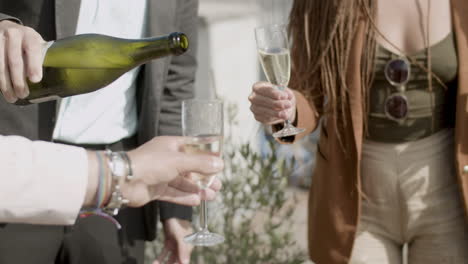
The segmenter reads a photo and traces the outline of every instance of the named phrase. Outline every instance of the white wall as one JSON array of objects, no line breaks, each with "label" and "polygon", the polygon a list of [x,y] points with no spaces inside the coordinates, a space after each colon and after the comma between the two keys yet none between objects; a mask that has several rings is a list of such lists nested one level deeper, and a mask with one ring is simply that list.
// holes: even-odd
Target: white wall
[{"label": "white wall", "polygon": [[217,92],[218,97],[224,99],[226,104],[236,104],[239,111],[237,117],[238,125],[233,128],[236,142],[245,142],[255,138],[259,126],[249,109],[250,105],[247,99],[251,91],[252,84],[259,80],[259,69],[255,45],[253,30],[257,23],[257,9],[254,2],[238,1],[214,1],[206,0],[200,2],[199,41],[199,65],[196,84],[196,97],[213,98]]},{"label": "white wall", "polygon": [[200,0],[199,23],[199,48],[198,52],[199,64],[196,85],[196,96],[202,98],[213,98],[217,96],[225,100],[226,104],[236,104],[239,111],[237,117],[238,125],[234,127],[234,133],[238,142],[244,142],[249,141],[254,144],[260,126],[255,120],[249,109],[250,105],[247,99],[251,91],[252,84],[264,78],[260,70],[256,52],[255,40],[253,31],[256,26],[267,23],[286,23],[291,0]]}]

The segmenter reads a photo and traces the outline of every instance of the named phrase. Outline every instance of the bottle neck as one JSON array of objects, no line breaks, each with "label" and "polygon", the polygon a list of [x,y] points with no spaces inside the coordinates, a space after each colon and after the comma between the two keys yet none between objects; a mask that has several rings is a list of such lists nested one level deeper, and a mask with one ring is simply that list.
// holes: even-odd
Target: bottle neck
[{"label": "bottle neck", "polygon": [[137,41],[138,47],[133,54],[133,59],[139,63],[143,63],[150,60],[170,55],[181,55],[187,50],[188,46],[188,40],[186,36],[182,33],[173,33],[167,36],[151,38],[141,41]]}]

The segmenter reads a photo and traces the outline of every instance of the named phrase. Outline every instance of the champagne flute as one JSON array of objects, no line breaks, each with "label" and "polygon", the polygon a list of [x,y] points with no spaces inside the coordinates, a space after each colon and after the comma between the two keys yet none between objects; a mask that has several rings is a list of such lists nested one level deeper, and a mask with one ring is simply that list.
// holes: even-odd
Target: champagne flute
[{"label": "champagne flute", "polygon": [[[222,151],[223,133],[223,103],[218,100],[186,100],[182,102],[182,131],[187,140],[184,146],[185,153],[203,153],[217,156],[221,156]],[[184,238],[185,242],[198,246],[211,246],[224,242],[224,236],[209,231],[207,222],[208,216],[206,201],[202,199],[200,207],[200,227],[196,232]],[[216,175],[204,175],[196,173],[191,173],[191,177],[195,180],[202,189],[208,188],[215,176]]]},{"label": "champagne flute", "polygon": [[[286,26],[274,24],[255,28],[255,33],[258,55],[264,72],[269,82],[271,83],[280,90],[285,90],[290,78],[290,54],[288,42],[288,36]],[[303,128],[297,128],[291,124],[290,120],[285,119],[283,129],[273,133],[273,137],[277,138],[295,135],[305,131]]]}]

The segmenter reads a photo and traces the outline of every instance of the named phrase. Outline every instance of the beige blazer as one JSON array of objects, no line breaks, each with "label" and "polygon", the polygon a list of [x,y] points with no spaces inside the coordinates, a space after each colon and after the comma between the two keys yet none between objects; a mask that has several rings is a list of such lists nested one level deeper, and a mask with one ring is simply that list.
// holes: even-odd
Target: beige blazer
[{"label": "beige blazer", "polygon": [[88,160],[85,149],[81,148],[37,141],[33,142],[23,137],[15,136],[0,136],[0,169],[1,173],[0,180],[0,222],[54,225],[70,225],[74,223],[83,204],[86,192],[88,175]]},{"label": "beige blazer", "polygon": [[[309,253],[312,260],[319,264],[341,264],[348,263],[352,248],[357,225],[360,215],[360,197],[358,191],[361,185],[360,178],[360,166],[363,135],[363,118],[361,90],[360,67],[364,37],[364,24],[361,23],[354,39],[348,68],[347,81],[349,88],[349,96],[350,110],[347,114],[348,123],[345,140],[352,143],[343,151],[336,135],[336,128],[331,121],[321,125],[320,138],[318,144],[317,158],[309,199],[308,212],[308,231]],[[455,136],[456,170],[466,212],[468,212],[468,0],[451,0],[452,8],[453,26],[455,33],[459,64]],[[320,118],[316,113],[313,105],[306,101],[303,95],[296,93],[298,105],[298,126],[306,128],[309,133],[316,128]]]}]

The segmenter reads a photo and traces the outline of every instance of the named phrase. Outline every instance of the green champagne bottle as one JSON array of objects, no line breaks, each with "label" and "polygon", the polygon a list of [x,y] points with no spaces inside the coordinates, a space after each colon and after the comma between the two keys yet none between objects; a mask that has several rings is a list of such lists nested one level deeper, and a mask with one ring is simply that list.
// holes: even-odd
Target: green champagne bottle
[{"label": "green champagne bottle", "polygon": [[43,64],[43,79],[38,83],[28,82],[30,93],[27,98],[17,100],[14,104],[23,105],[43,102],[69,96],[93,92],[108,85],[126,72],[142,64],[154,59],[170,55],[180,55],[188,49],[188,38],[182,33],[175,32],[168,35],[144,39],[124,39],[98,34],[87,34],[77,35],[55,41],[46,52]]}]

